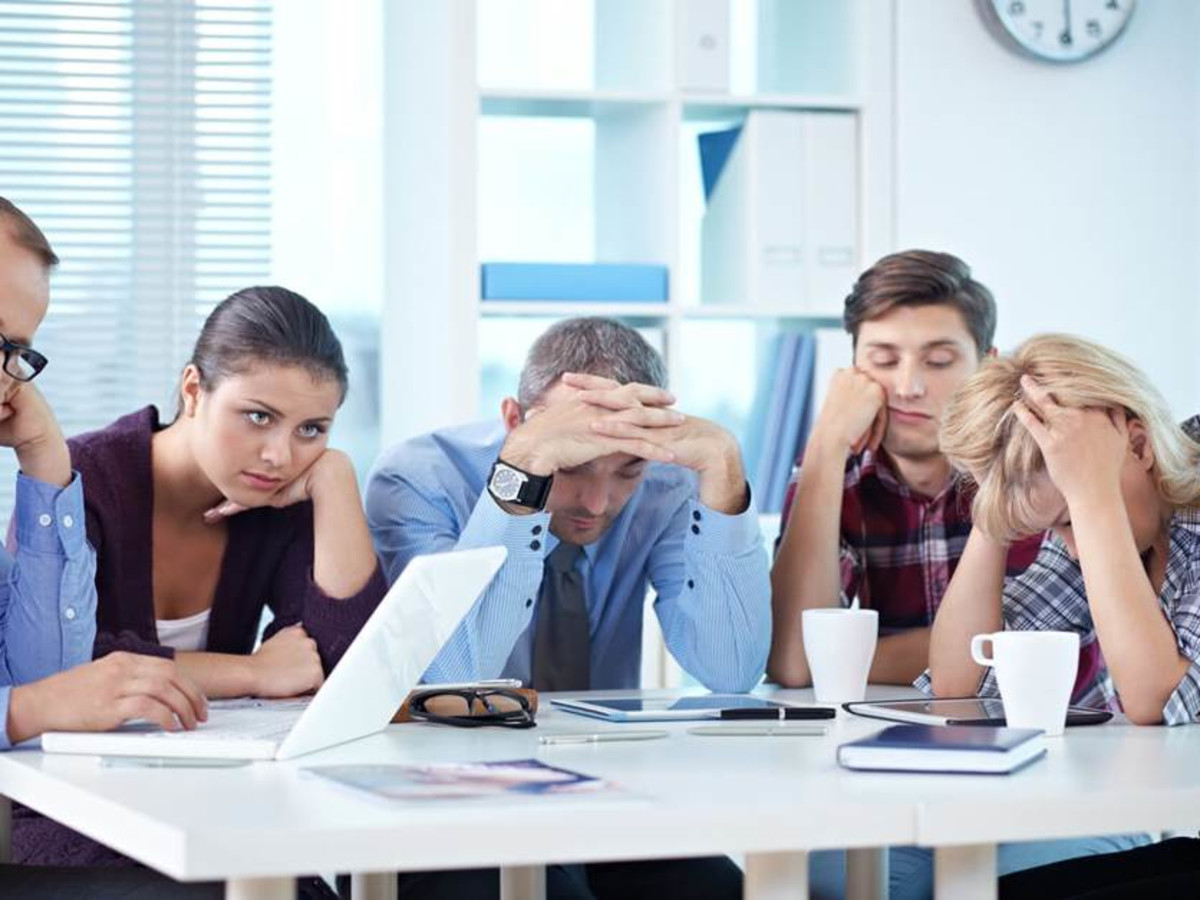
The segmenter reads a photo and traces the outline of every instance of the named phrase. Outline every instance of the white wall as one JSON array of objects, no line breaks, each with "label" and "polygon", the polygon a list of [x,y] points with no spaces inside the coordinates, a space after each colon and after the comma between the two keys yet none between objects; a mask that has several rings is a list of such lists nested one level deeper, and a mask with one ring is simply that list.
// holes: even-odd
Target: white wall
[{"label": "white wall", "polygon": [[360,0],[335,4],[320,0],[288,0],[274,5],[274,42],[273,278],[307,296],[329,314],[377,313],[382,306],[382,90],[381,0]]},{"label": "white wall", "polygon": [[1189,0],[1142,0],[1120,40],[1096,60],[1062,68],[1039,63],[1014,55],[987,33],[974,3],[967,0],[897,0],[896,155],[896,235],[898,248],[925,246],[961,254],[996,294],[1001,314],[997,343],[1003,350],[1038,330],[1062,330],[1083,334],[1129,354],[1157,382],[1179,418],[1200,410],[1200,312],[1197,301],[1200,290],[1200,5]]}]

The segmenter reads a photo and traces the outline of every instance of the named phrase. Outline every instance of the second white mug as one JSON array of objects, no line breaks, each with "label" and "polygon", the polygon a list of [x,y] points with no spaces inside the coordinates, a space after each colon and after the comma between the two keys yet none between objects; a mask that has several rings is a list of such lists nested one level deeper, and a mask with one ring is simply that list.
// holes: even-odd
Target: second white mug
[{"label": "second white mug", "polygon": [[[970,647],[972,659],[979,665],[994,667],[1008,727],[1042,729],[1049,737],[1063,734],[1067,711],[1078,668],[1079,648],[1079,635],[1073,632],[1057,631],[1005,631],[973,636]],[[991,655],[984,655],[984,645],[990,645]]]}]

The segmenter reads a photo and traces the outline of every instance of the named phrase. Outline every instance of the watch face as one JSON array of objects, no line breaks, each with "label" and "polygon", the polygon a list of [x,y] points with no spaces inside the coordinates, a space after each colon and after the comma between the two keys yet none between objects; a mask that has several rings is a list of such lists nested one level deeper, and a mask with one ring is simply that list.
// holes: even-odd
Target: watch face
[{"label": "watch face", "polygon": [[520,493],[522,486],[527,479],[523,474],[503,465],[497,465],[493,473],[490,485],[491,492],[497,499],[507,502],[515,501]]},{"label": "watch face", "polygon": [[1007,43],[1024,53],[1046,61],[1060,63],[1078,62],[1093,56],[1111,45],[1121,33],[1133,12],[1137,0],[981,0],[988,26]]}]

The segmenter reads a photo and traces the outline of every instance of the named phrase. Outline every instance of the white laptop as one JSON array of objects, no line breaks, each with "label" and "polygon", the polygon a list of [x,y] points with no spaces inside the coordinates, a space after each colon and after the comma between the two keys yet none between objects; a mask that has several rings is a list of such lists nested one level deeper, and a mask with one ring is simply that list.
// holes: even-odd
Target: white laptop
[{"label": "white laptop", "polygon": [[243,699],[210,702],[208,720],[189,732],[168,732],[146,722],[134,722],[110,732],[47,732],[41,740],[45,752],[101,755],[211,759],[287,759],[382,731],[504,561],[507,551],[501,546],[416,557],[411,561],[361,630],[320,690],[311,698],[272,700]]}]

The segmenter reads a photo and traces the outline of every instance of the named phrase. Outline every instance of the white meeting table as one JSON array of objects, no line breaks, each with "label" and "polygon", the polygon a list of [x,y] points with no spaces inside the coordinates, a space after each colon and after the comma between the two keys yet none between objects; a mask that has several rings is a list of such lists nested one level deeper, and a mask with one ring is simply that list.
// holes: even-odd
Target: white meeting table
[{"label": "white meeting table", "polygon": [[[460,729],[422,724],[394,725],[382,734],[287,762],[262,762],[235,768],[139,768],[102,766],[97,759],[18,750],[0,755],[0,792],[162,872],[184,881],[224,880],[229,898],[291,898],[294,875],[355,872],[356,896],[393,897],[396,871],[502,866],[505,897],[540,896],[544,864],[744,854],[747,898],[804,897],[807,892],[807,853],[819,849],[848,848],[848,896],[886,897],[886,846],[916,844],[937,848],[936,884],[939,897],[994,897],[996,842],[1195,827],[1200,818],[1200,728],[1137,728],[1123,723],[1069,730],[1065,738],[1049,739],[1049,757],[1009,777],[854,773],[836,766],[836,745],[873,732],[887,723],[840,714],[825,737],[702,737],[685,733],[694,723],[617,725],[555,711],[544,701],[535,730]],[[520,799],[389,802],[305,775],[304,767],[327,764],[499,760],[531,758],[611,779],[621,790],[597,795]],[[629,729],[664,728],[670,737],[653,741],[539,746],[539,735]],[[911,696],[911,690],[872,687],[872,696]],[[810,701],[809,691],[778,691],[779,699]]]}]

